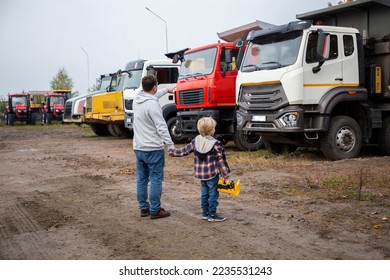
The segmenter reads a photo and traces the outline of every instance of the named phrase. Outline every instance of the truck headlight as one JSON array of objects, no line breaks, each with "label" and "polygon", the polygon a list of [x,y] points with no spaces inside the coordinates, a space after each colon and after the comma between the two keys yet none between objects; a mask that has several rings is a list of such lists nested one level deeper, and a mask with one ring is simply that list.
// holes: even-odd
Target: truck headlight
[{"label": "truck headlight", "polygon": [[299,113],[297,112],[288,112],[290,113],[286,113],[279,118],[277,120],[281,127],[296,127],[298,124],[299,117]]}]

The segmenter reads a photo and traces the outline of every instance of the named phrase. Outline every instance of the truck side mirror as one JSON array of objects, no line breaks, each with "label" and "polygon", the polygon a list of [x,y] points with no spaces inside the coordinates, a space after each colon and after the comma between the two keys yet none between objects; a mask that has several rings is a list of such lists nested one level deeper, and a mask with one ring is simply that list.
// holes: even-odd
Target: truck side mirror
[{"label": "truck side mirror", "polygon": [[329,59],[330,45],[330,34],[328,33],[324,33],[320,28],[318,31],[317,54],[319,62],[317,66],[313,67],[313,70],[312,68],[313,73],[318,73],[321,69],[321,67],[326,60]]},{"label": "truck side mirror", "polygon": [[243,39],[239,38],[235,40],[234,41],[234,46],[239,48],[243,46],[244,44],[245,46],[245,43]]},{"label": "truck side mirror", "polygon": [[179,62],[180,60],[180,56],[177,54],[176,53],[173,57],[172,62],[175,64]]},{"label": "truck side mirror", "polygon": [[232,53],[231,49],[225,49],[224,54],[225,59],[224,61],[228,64],[232,63]]},{"label": "truck side mirror", "polygon": [[229,49],[224,49],[224,60],[220,62],[220,66],[222,73],[223,78],[225,76],[227,71],[229,70],[229,66],[232,62],[232,51]]},{"label": "truck side mirror", "polygon": [[222,62],[221,60],[220,65],[221,70],[222,74],[222,77],[225,77],[226,73],[228,69],[228,64],[226,62]]}]

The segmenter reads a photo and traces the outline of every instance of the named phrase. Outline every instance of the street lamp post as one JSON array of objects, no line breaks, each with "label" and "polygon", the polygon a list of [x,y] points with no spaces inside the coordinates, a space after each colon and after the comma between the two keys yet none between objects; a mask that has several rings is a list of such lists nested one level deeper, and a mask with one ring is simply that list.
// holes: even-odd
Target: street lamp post
[{"label": "street lamp post", "polygon": [[90,81],[89,66],[89,56],[87,52],[81,47],[80,47],[85,54],[86,54],[87,58],[87,65],[88,81],[88,92],[90,89]]},{"label": "street lamp post", "polygon": [[150,9],[147,7],[145,7],[146,9],[157,17],[165,23],[166,39],[166,51],[168,54],[168,37],[167,22],[165,20],[155,13]]}]

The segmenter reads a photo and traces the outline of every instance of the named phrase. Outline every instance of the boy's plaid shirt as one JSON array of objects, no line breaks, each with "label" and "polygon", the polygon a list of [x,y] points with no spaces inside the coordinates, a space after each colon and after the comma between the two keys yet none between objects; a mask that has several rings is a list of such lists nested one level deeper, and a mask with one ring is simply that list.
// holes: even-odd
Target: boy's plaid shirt
[{"label": "boy's plaid shirt", "polygon": [[216,175],[221,174],[221,176],[226,178],[230,172],[229,166],[226,160],[224,149],[221,143],[218,141],[214,146],[208,153],[202,154],[195,150],[195,138],[191,142],[182,148],[178,149],[173,149],[169,150],[169,155],[179,157],[188,155],[194,151],[194,174],[197,179],[204,180],[208,180],[214,178]]}]

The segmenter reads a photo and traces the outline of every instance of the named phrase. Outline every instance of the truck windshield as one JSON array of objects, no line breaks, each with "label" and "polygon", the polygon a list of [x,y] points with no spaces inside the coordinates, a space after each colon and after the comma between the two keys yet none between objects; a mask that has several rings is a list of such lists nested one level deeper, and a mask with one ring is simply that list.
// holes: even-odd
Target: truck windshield
[{"label": "truck windshield", "polygon": [[25,97],[19,96],[16,96],[12,97],[12,106],[15,107],[17,105],[22,105],[27,106],[27,98]]},{"label": "truck windshield", "polygon": [[185,78],[197,76],[205,75],[209,74],[213,72],[217,53],[217,48],[211,48],[191,53],[185,54],[184,57],[184,61],[181,66],[179,78]]},{"label": "truck windshield", "polygon": [[133,70],[128,74],[126,74],[126,77],[123,82],[123,90],[126,89],[137,89],[140,87],[142,76],[142,69],[138,70]]},{"label": "truck windshield", "polygon": [[55,104],[59,104],[64,105],[64,97],[62,96],[53,96],[51,97],[50,98],[50,106],[53,106]]},{"label": "truck windshield", "polygon": [[302,37],[302,30],[284,34],[277,34],[270,36],[259,37],[254,39],[249,45],[245,53],[245,55],[241,69],[242,72],[251,72],[259,70],[282,68],[294,64],[296,61]]},{"label": "truck windshield", "polygon": [[108,90],[109,92],[111,81],[111,76],[105,76],[104,78],[103,76],[100,82],[100,86],[99,84],[98,90],[107,92]]}]

